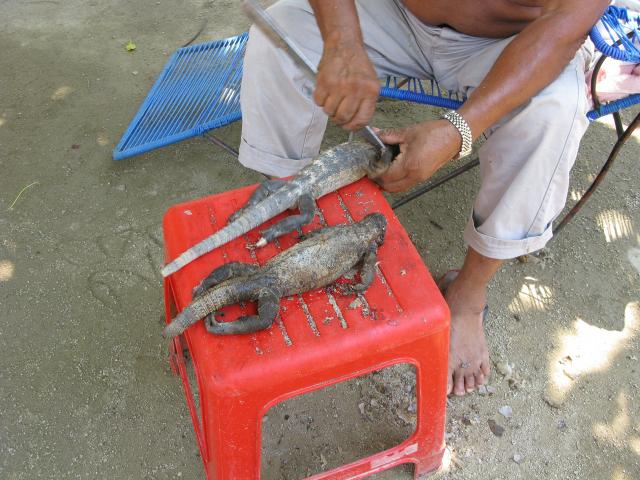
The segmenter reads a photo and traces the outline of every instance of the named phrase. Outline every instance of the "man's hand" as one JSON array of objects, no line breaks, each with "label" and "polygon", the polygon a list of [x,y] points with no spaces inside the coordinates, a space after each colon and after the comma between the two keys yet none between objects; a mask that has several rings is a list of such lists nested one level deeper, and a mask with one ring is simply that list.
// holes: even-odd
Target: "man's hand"
[{"label": "man's hand", "polygon": [[379,82],[375,71],[363,47],[351,44],[347,45],[343,44],[333,45],[326,43],[321,60],[318,67],[317,84],[314,94],[315,101],[335,123],[348,130],[357,130],[368,124],[373,115],[379,92]]},{"label": "man's hand", "polygon": [[447,120],[435,120],[414,125],[407,128],[380,131],[379,135],[382,141],[388,144],[399,144],[401,153],[395,158],[390,167],[383,175],[376,179],[383,189],[389,192],[399,192],[407,190],[416,184],[429,178],[442,166],[458,154],[460,150],[462,142],[461,136],[455,127]]}]

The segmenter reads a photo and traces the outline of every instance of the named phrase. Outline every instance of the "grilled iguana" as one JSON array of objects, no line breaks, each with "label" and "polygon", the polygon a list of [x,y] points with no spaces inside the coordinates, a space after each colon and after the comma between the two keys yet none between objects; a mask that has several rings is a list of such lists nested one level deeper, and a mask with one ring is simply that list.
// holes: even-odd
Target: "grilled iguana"
[{"label": "grilled iguana", "polygon": [[281,235],[290,232],[312,220],[315,212],[314,200],[366,176],[375,177],[384,171],[388,165],[386,161],[381,159],[381,152],[376,146],[362,142],[347,142],[323,152],[290,181],[278,180],[269,180],[261,184],[251,197],[246,205],[232,216],[226,226],[183,253],[161,270],[162,276],[167,277],[197,258],[240,236],[285,211],[297,205],[300,211],[299,215],[290,216],[264,230],[257,246],[262,246]]},{"label": "grilled iguana", "polygon": [[[360,282],[342,285],[341,291],[346,294],[365,291],[374,279],[377,257],[377,247],[383,243],[387,221],[381,213],[373,213],[356,223],[322,228],[309,233],[304,240],[274,257],[263,266],[238,262],[232,262],[215,269],[194,291],[194,299],[163,331],[163,337],[173,337],[179,335],[189,326],[204,317],[207,330],[212,333],[224,335],[254,332],[268,328],[273,322],[279,310],[280,298],[322,287],[330,284],[346,273],[358,267],[360,273]],[[258,300],[258,315],[242,316],[235,321],[219,322],[215,319],[215,312],[225,305]]]}]

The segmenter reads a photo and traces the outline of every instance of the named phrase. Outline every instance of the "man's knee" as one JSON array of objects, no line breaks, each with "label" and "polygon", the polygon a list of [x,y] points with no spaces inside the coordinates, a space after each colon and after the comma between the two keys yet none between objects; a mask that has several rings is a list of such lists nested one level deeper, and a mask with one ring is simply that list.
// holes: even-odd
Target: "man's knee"
[{"label": "man's knee", "polygon": [[[308,50],[309,46],[317,44],[322,45],[313,12],[307,1],[303,0],[281,0],[268,8],[267,11],[281,29],[304,51],[307,56],[312,56]],[[245,70],[249,70],[249,75],[271,71],[284,62],[288,64],[291,62],[287,54],[283,51],[264,33],[256,25],[252,25],[249,31],[249,36],[245,56]],[[314,35],[318,40],[314,41]]]}]

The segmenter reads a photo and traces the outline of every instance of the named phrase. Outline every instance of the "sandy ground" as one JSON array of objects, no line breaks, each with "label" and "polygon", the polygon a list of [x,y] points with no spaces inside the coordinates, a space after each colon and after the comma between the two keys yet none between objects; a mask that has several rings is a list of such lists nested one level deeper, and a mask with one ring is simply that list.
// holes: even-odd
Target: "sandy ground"
[{"label": "sandy ground", "polygon": [[[203,478],[203,472],[180,384],[168,367],[166,346],[159,336],[163,314],[159,267],[162,261],[160,221],[165,210],[174,203],[256,182],[261,177],[240,167],[230,156],[197,139],[127,161],[113,162],[110,153],[169,55],[209,20],[199,40],[221,38],[248,28],[234,1],[4,1],[0,2],[0,445],[0,477],[6,479],[67,478]],[[640,198],[637,174],[640,147],[637,136],[630,142],[602,188],[566,231],[540,257],[506,263],[490,287],[487,329],[495,366],[487,392],[449,400],[447,438],[452,459],[434,479],[534,478],[630,480],[640,478],[640,294]],[[397,443],[412,432],[414,379],[410,368],[398,367],[274,407],[265,421],[264,478],[298,478]],[[469,173],[397,211],[434,276],[460,264],[464,252],[461,233],[478,183],[477,172]],[[570,196],[582,191],[613,143],[611,127],[603,122],[591,125],[581,149]],[[435,114],[427,108],[382,102],[375,123],[382,126],[404,125]],[[411,479],[410,466],[375,476],[387,479]],[[239,123],[219,131],[224,140],[238,144]],[[332,145],[346,137],[342,131],[330,128],[325,144]],[[127,54],[123,45],[133,39],[137,51]]]}]

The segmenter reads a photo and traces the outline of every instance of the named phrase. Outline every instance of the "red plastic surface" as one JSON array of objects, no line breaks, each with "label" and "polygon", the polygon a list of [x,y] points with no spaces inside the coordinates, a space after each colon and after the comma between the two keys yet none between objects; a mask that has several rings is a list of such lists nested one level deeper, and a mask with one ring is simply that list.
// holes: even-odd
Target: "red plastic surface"
[{"label": "red plastic surface", "polygon": [[[376,185],[366,178],[318,200],[319,213],[306,231],[322,226],[357,221],[372,212],[382,212],[389,222],[385,242],[379,250],[379,269],[377,277],[364,295],[371,313],[367,317],[361,308],[347,308],[355,297],[321,289],[281,300],[280,314],[272,327],[255,335],[215,336],[208,333],[201,321],[187,329],[183,335],[191,355],[198,384],[201,415],[199,420],[183,361],[181,339],[172,342],[172,364],[181,375],[208,479],[258,480],[260,473],[260,448],[261,418],[273,405],[292,397],[398,363],[410,363],[416,366],[418,415],[416,432],[399,446],[310,478],[317,479],[362,478],[407,462],[414,462],[416,476],[438,468],[443,453],[449,320],[449,311],[433,280],[407,235]],[[164,234],[167,259],[171,259],[226,224],[228,216],[242,206],[256,186],[252,186],[177,205],[169,209],[164,219]],[[262,263],[296,242],[296,234],[287,235],[261,249],[253,250],[249,246],[257,241],[260,232],[256,229],[189,264],[165,280],[165,297],[168,320],[190,302],[192,289],[215,267],[231,261]],[[255,305],[233,305],[222,310],[228,320],[255,311]],[[260,229],[285,217],[286,213],[265,224]]]}]

